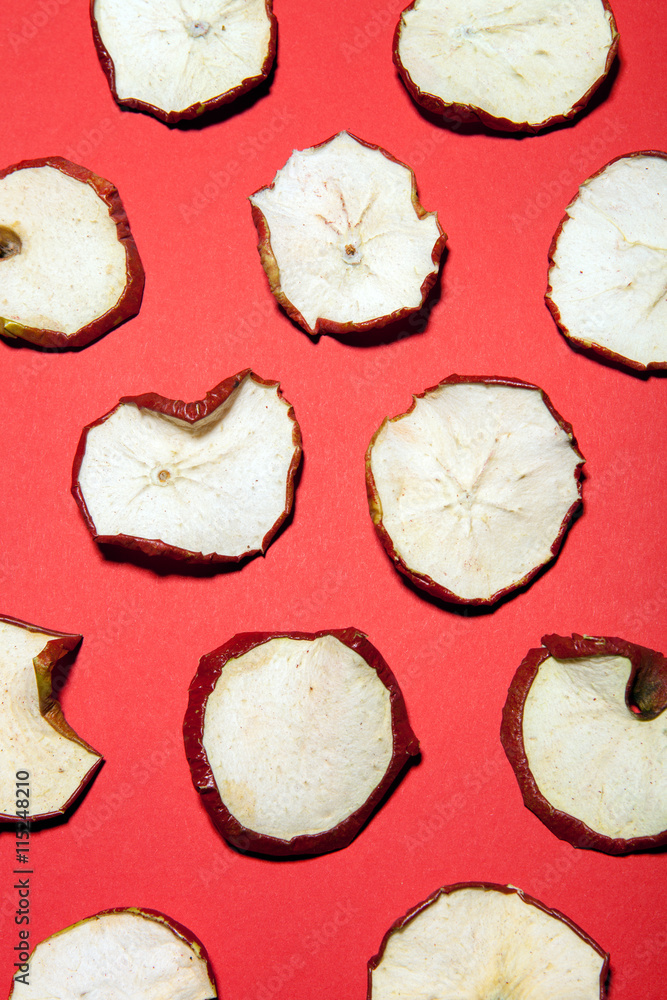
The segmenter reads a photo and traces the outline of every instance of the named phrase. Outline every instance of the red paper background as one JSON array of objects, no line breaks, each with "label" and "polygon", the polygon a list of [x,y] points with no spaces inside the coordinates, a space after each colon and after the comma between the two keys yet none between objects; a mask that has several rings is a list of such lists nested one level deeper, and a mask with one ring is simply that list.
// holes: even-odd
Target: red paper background
[{"label": "red paper background", "polygon": [[[446,129],[419,113],[397,77],[389,50],[401,0],[341,0],[333,4],[278,0],[279,52],[271,87],[207,124],[172,129],[145,115],[121,111],[113,101],[93,48],[86,0],[3,0],[0,25],[0,130],[3,164],[45,155],[67,155],[115,182],[121,192],[148,276],[141,315],[80,352],[52,354],[1,341],[0,611],[41,625],[86,636],[61,697],[70,724],[106,756],[106,764],[67,824],[33,833],[32,943],[107,906],[141,905],[162,910],[196,932],[210,952],[221,996],[233,1000],[363,1000],[366,962],[395,918],[443,884],[464,880],[509,881],[564,912],[611,952],[610,1000],[664,1000],[666,854],[615,858],[558,842],[524,806],[497,736],[509,680],[526,651],[546,632],[612,634],[667,651],[665,379],[632,375],[576,352],[561,338],[543,302],[548,244],[577,185],[613,157],[636,149],[665,148],[666,27],[660,5],[643,0],[614,0],[622,47],[611,85],[577,123],[534,138]],[[398,675],[424,756],[348,849],[315,859],[277,862],[239,855],[218,838],[192,788],[180,734],[188,687],[200,657],[239,631],[347,627],[364,629]],[[364,489],[364,449],[383,417],[407,409],[411,396],[452,373],[513,375],[540,384],[573,427],[586,458],[585,507],[555,564],[528,589],[492,612],[467,616],[426,600],[394,571],[372,529]],[[292,522],[262,557],[236,571],[202,575],[156,572],[129,561],[104,557],[92,541],[69,493],[71,463],[82,426],[109,410],[121,395],[152,391],[191,401],[246,365],[281,382],[302,426],[305,459]],[[424,207],[437,210],[450,242],[440,292],[425,330],[391,341],[309,340],[275,305],[259,262],[247,195],[270,180],[292,151],[321,141],[345,127],[414,167]],[[0,843],[0,974],[9,989],[14,942],[13,837],[6,832]]]}]

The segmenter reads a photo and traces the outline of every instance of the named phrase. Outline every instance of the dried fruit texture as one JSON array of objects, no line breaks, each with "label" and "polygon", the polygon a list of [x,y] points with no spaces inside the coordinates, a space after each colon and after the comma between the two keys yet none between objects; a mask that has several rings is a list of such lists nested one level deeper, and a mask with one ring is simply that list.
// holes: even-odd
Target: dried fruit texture
[{"label": "dried fruit texture", "polygon": [[17,772],[28,772],[28,817],[33,820],[43,819],[64,813],[92,778],[102,761],[101,756],[79,737],[67,723],[52,688],[52,672],[56,663],[79,645],[82,636],[51,632],[12,618],[0,617],[0,710],[3,716],[0,731],[0,820],[17,820]]},{"label": "dried fruit texture", "polygon": [[193,118],[228,103],[259,84],[268,76],[275,57],[277,27],[270,0],[189,0],[185,4],[177,0],[91,0],[91,19],[98,54],[115,98],[121,105],[149,113],[168,123]]},{"label": "dried fruit texture", "polygon": [[667,154],[649,151],[629,154],[614,160],[582,184],[555,234],[550,251],[549,285],[545,299],[564,335],[575,342],[636,369],[667,368],[667,205],[664,194],[667,189]]},{"label": "dried fruit texture", "polygon": [[366,458],[367,486],[371,516],[385,548],[399,570],[419,586],[445,600],[488,605],[527,581],[558,552],[565,531],[581,501],[580,473],[583,460],[569,425],[558,415],[541,389],[518,380],[452,376],[416,397],[407,413],[385,420],[370,443]]},{"label": "dried fruit texture", "polygon": [[203,401],[186,404],[153,394],[123,398],[115,409],[84,430],[74,463],[72,491],[90,529],[98,542],[118,544],[150,554],[194,561],[235,562],[265,550],[292,508],[295,475],[301,456],[301,434],[292,409],[276,382],[266,381],[246,370],[216,386]]},{"label": "dried fruit texture", "polygon": [[118,192],[110,182],[58,156],[46,159],[21,162],[0,172],[0,332],[43,346],[61,348],[86,345],[139,311],[144,285],[144,273]]},{"label": "dried fruit texture", "polygon": [[156,911],[132,908],[102,912],[62,930],[38,944],[29,960],[29,985],[16,981],[10,996],[16,1000],[42,1000],[46,997],[62,1000],[79,1000],[83,997],[96,997],[111,1000],[212,1000],[217,996],[215,982],[205,949],[193,935],[178,923]]},{"label": "dried fruit texture", "polygon": [[478,0],[415,0],[403,13],[397,27],[394,44],[394,60],[413,99],[433,111],[456,117],[462,112],[473,113],[482,123],[499,129],[534,131],[570,118],[584,107],[611,67],[619,43],[612,11],[604,0]]},{"label": "dried fruit texture", "polygon": [[434,213],[426,213],[418,201],[413,171],[385,151],[342,132],[320,145],[293,154],[271,184],[249,197],[259,236],[259,252],[273,293],[291,318],[312,334],[324,332],[345,333],[376,328],[420,308],[436,278],[446,238]]},{"label": "dried fruit texture", "polygon": [[442,888],[395,923],[384,938],[379,954],[369,961],[369,1000],[413,1000],[418,997],[445,997],[449,1000],[469,1000],[473,998],[529,998],[533,1000],[602,1000],[609,958],[595,942],[558,911],[551,910],[514,887],[480,883],[464,883]]},{"label": "dried fruit texture", "polygon": [[320,853],[344,847],[356,834],[403,767],[418,748],[396,680],[377,650],[355,629],[315,633],[272,633],[239,635],[201,661],[193,683],[184,726],[186,749],[195,785],[220,832],[238,847],[269,854]]},{"label": "dried fruit texture", "polygon": [[502,741],[516,774],[526,804],[559,837],[579,847],[588,847],[616,854],[667,844],[667,737],[664,712],[667,705],[667,660],[659,653],[616,638],[544,636],[542,648],[529,651],[512,682],[503,714]]}]

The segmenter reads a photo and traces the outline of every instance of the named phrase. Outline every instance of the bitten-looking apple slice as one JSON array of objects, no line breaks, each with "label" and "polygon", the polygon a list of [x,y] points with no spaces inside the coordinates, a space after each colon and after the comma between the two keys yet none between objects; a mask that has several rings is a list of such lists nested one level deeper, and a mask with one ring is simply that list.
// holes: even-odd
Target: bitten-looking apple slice
[{"label": "bitten-looking apple slice", "polygon": [[508,1000],[519,997],[534,1000],[603,1000],[610,956],[564,914],[549,908],[513,886],[469,882],[443,887],[395,922],[383,939],[379,953],[368,963],[368,1000],[412,1000],[435,997],[451,1000]]},{"label": "bitten-looking apple slice", "polygon": [[85,997],[106,1000],[212,1000],[217,997],[214,975],[204,946],[190,931],[172,919],[154,910],[131,907],[107,910],[85,919],[58,932],[37,945],[29,960],[28,984],[15,978],[10,996],[14,1000],[43,1000],[47,997],[59,1000],[78,1000]]},{"label": "bitten-looking apple slice", "polygon": [[259,234],[258,250],[273,293],[290,317],[310,334],[367,331],[385,325],[419,309],[436,279],[446,238],[435,213],[427,213],[418,200],[415,177],[411,169],[382,149],[342,131],[324,143],[301,151],[296,150],[270,184],[250,196],[253,218]]},{"label": "bitten-looking apple slice", "polygon": [[66,721],[52,688],[52,671],[57,662],[78,646],[82,636],[56,632],[0,615],[0,820],[17,820],[17,780],[20,784],[22,802],[28,801],[25,818],[33,821],[45,819],[64,813],[90,781],[102,762],[102,757],[73,731]]},{"label": "bitten-looking apple slice", "polygon": [[60,156],[20,162],[0,172],[0,332],[9,337],[20,338],[45,347],[60,348],[85,346],[139,311],[144,287],[144,272],[118,192],[110,182]]},{"label": "bitten-looking apple slice", "polygon": [[409,411],[384,421],[371,440],[366,457],[367,490],[371,515],[380,539],[396,567],[418,586],[449,602],[488,604],[527,582],[557,554],[566,530],[581,502],[581,468],[584,462],[569,424],[556,412],[546,394],[539,387],[516,379],[453,375],[415,397]]},{"label": "bitten-looking apple slice", "polygon": [[185,745],[193,782],[219,832],[236,847],[270,855],[317,854],[347,847],[420,745],[411,730],[399,685],[383,658],[362,633],[352,628],[311,633],[242,633],[203,658],[190,687],[190,699],[184,723]]},{"label": "bitten-looking apple slice", "polygon": [[548,126],[571,118],[585,106],[609,72],[618,48],[618,34],[608,0],[525,0],[415,0],[401,15],[394,37],[394,61],[409,92],[417,102],[433,112],[458,120],[473,116],[486,125],[500,130],[536,132]]},{"label": "bitten-looking apple slice", "polygon": [[202,400],[188,404],[153,394],[122,398],[116,408],[84,429],[74,461],[72,492],[91,532],[99,543],[117,544],[146,553],[195,562],[236,562],[265,551],[292,508],[294,479],[301,457],[301,433],[290,403],[284,398],[277,382],[265,381],[247,369],[221,382]]},{"label": "bitten-looking apple slice", "polygon": [[173,0],[91,0],[91,17],[95,46],[114,97],[121,106],[149,113],[167,123],[193,118],[231,102],[266,79],[274,62],[276,52],[277,24],[272,11],[272,0]]},{"label": "bitten-looking apple slice", "polygon": [[635,369],[662,369],[667,365],[667,152],[641,151],[616,158],[583,183],[554,235],[549,254],[550,264],[546,302],[562,332],[572,341]]},{"label": "bitten-looking apple slice", "polygon": [[667,845],[667,731],[665,727],[667,702],[667,659],[661,654],[618,638],[550,635],[542,638],[542,648],[530,650],[512,681],[503,714],[501,740],[514,769],[525,803],[556,836],[576,846],[617,854]]}]

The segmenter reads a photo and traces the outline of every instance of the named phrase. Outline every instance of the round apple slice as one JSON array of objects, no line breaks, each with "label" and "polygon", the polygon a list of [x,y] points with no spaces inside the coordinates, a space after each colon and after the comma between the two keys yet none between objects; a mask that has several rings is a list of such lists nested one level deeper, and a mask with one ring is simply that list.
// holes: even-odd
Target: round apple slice
[{"label": "round apple slice", "polygon": [[506,131],[525,131],[534,133],[550,125],[570,119],[584,108],[611,68],[618,46],[618,34],[608,0],[517,0],[511,4],[497,0],[415,0],[401,15],[394,37],[394,61],[407,88],[415,101],[433,112],[459,121],[474,117],[487,126]]},{"label": "round apple slice", "polygon": [[419,587],[446,601],[479,605],[490,604],[528,581],[557,554],[570,521],[581,504],[581,469],[584,461],[568,423],[556,412],[546,394],[539,387],[516,379],[453,375],[415,397],[408,412],[386,419],[371,440],[366,457],[366,482],[371,516],[380,538],[395,566]]},{"label": "round apple slice", "polygon": [[47,348],[83,347],[139,312],[144,286],[144,272],[118,192],[110,182],[60,156],[20,162],[0,172],[0,332]]},{"label": "round apple slice", "polygon": [[2,722],[0,729],[0,821],[17,822],[17,816],[32,821],[48,819],[62,814],[70,807],[90,781],[102,763],[102,757],[77,735],[66,721],[52,687],[52,674],[55,664],[78,646],[82,636],[50,631],[10,617],[0,616],[0,709]]},{"label": "round apple slice", "polygon": [[295,476],[302,454],[300,430],[290,403],[284,398],[277,382],[265,381],[247,369],[221,382],[201,401],[186,403],[153,394],[122,398],[116,408],[84,429],[74,461],[72,491],[89,529],[98,543],[116,544],[145,553],[194,562],[234,563],[265,551],[292,508]]},{"label": "round apple slice", "polygon": [[427,213],[419,203],[413,171],[379,147],[342,132],[321,144],[293,154],[271,183],[250,196],[253,219],[258,230],[260,255],[272,292],[290,317],[311,334],[365,332],[387,324],[419,309],[435,281],[446,240],[435,213]]},{"label": "round apple slice", "polygon": [[43,1000],[47,997],[62,1000],[79,1000],[84,997],[106,1000],[202,1000],[215,1000],[217,993],[213,972],[204,946],[190,931],[172,919],[154,910],[131,907],[106,910],[59,931],[38,944],[27,962],[20,951],[17,957],[27,969],[27,973],[19,966],[10,995],[15,1000]]},{"label": "round apple slice", "polygon": [[574,342],[635,369],[665,369],[667,364],[667,208],[664,195],[667,185],[667,153],[642,151],[616,158],[583,183],[556,231],[549,253],[550,265],[546,302],[562,332]]},{"label": "round apple slice", "polygon": [[166,123],[194,118],[231,102],[266,79],[274,62],[276,51],[277,23],[272,11],[272,0],[153,0],[91,0],[91,18],[96,49],[114,97],[121,106],[149,113]]},{"label": "round apple slice", "polygon": [[556,836],[580,848],[593,848],[613,855],[667,845],[667,731],[665,727],[667,702],[667,659],[661,654],[618,638],[549,635],[542,638],[542,648],[530,650],[512,681],[504,709],[501,738],[526,804]]},{"label": "round apple slice", "polygon": [[184,723],[185,746],[194,784],[215,826],[230,843],[242,849],[270,855],[319,854],[348,846],[419,746],[409,724],[405,704],[397,682],[383,658],[362,633],[352,628],[311,633],[242,633],[201,659],[190,689],[189,703]]},{"label": "round apple slice", "polygon": [[443,887],[395,922],[383,939],[379,953],[368,962],[368,998],[374,1000],[411,1000],[435,997],[451,1000],[529,998],[533,1000],[603,1000],[610,958],[597,943],[559,911],[551,909],[514,887],[471,881]]}]

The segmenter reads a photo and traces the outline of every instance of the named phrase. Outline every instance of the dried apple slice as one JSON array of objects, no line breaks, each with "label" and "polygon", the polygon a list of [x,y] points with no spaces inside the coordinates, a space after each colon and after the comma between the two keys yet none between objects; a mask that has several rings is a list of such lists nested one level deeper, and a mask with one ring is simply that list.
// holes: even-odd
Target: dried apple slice
[{"label": "dried apple slice", "polygon": [[266,79],[274,62],[276,52],[277,24],[272,8],[272,0],[164,0],[91,0],[91,18],[96,49],[114,97],[121,106],[149,113],[168,124],[194,118],[231,102]]},{"label": "dried apple slice", "polygon": [[611,68],[618,46],[618,33],[608,0],[521,0],[415,0],[401,15],[394,37],[394,61],[407,88],[414,100],[428,109],[459,121],[472,116],[487,126],[502,130],[536,132],[548,126],[571,118],[584,108]]},{"label": "dried apple slice", "polygon": [[364,332],[385,325],[419,309],[436,279],[446,238],[435,213],[427,213],[418,200],[415,177],[411,169],[382,149],[342,131],[322,144],[300,151],[296,150],[270,184],[251,195],[252,216],[259,234],[258,249],[272,292],[290,317],[311,334]]},{"label": "dried apple slice", "polygon": [[0,728],[0,820],[16,822],[18,791],[22,805],[19,815],[33,821],[47,819],[64,813],[89,783],[102,762],[102,757],[73,731],[66,721],[52,687],[52,671],[57,662],[78,646],[82,636],[55,632],[10,617],[0,616],[0,668],[2,724]]},{"label": "dried apple slice", "polygon": [[371,440],[366,457],[366,481],[371,516],[381,540],[395,566],[418,586],[444,600],[478,605],[489,604],[528,581],[557,554],[570,521],[581,504],[581,469],[584,461],[569,424],[559,415],[541,388],[517,379],[453,375],[414,397],[409,411],[384,421]]},{"label": "dried apple slice", "polygon": [[667,208],[664,195],[667,185],[667,152],[641,151],[616,158],[583,183],[556,231],[549,253],[550,265],[546,302],[563,334],[574,342],[635,369],[667,369]]},{"label": "dried apple slice", "polygon": [[319,854],[348,846],[419,746],[409,724],[405,704],[397,682],[383,658],[362,633],[350,628],[309,633],[241,633],[202,659],[192,683],[184,727],[185,746],[194,784],[215,826],[229,842],[243,849],[271,855]]},{"label": "dried apple slice", "polygon": [[89,529],[98,543],[116,544],[148,554],[195,562],[236,562],[265,551],[292,508],[294,480],[302,453],[300,430],[290,403],[284,398],[277,382],[265,381],[247,369],[221,382],[202,400],[188,404],[152,393],[122,398],[114,410],[84,428],[74,461],[72,491]]},{"label": "dried apple slice", "polygon": [[11,996],[16,1000],[43,1000],[47,997],[63,1000],[79,1000],[84,997],[108,1000],[215,1000],[217,993],[213,972],[204,946],[190,931],[172,919],[154,910],[132,907],[106,910],[61,930],[38,944],[26,964],[30,973],[21,981],[22,968],[15,974]]},{"label": "dried apple slice", "polygon": [[664,724],[667,705],[667,661],[662,654],[618,638],[550,635],[542,639],[542,648],[530,650],[512,681],[503,714],[501,740],[514,770],[526,804],[558,838],[580,847],[618,854],[667,845],[667,731]]},{"label": "dried apple slice", "polygon": [[379,953],[368,962],[368,998],[374,1000],[408,1000],[436,997],[448,1000],[470,1000],[477,998],[525,997],[534,1000],[603,1000],[610,956],[581,929],[557,910],[551,909],[515,887],[471,881],[443,887],[395,922],[383,939]]},{"label": "dried apple slice", "polygon": [[0,172],[0,333],[48,348],[82,347],[139,312],[144,286],[144,273],[117,188],[89,170],[58,156],[20,162]]}]

